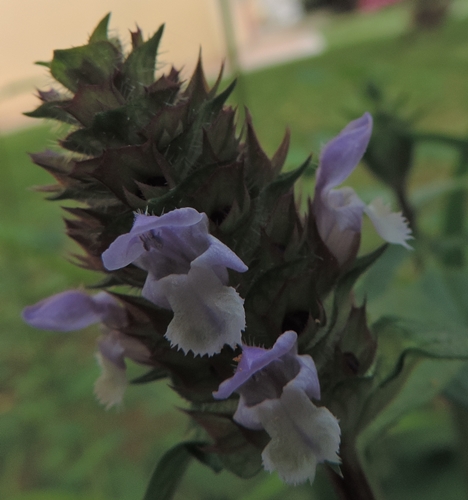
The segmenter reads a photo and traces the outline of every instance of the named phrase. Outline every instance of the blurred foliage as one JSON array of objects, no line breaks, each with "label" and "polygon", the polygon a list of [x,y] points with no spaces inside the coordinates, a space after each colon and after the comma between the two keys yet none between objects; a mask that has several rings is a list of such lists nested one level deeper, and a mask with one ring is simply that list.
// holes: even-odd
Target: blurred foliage
[{"label": "blurred foliage", "polygon": [[[125,407],[119,412],[106,412],[93,400],[92,385],[99,372],[93,358],[96,330],[60,335],[34,331],[18,320],[22,306],[80,283],[91,283],[91,275],[67,263],[65,256],[74,247],[64,239],[63,224],[56,206],[41,202],[39,196],[28,192],[26,188],[51,181],[47,174],[31,164],[25,152],[35,152],[50,144],[56,133],[44,126],[0,137],[1,166],[0,207],[3,215],[0,230],[0,258],[2,273],[0,284],[0,312],[3,323],[0,339],[0,497],[16,500],[128,500],[141,497],[156,460],[174,444],[184,438],[187,418],[171,406],[182,403],[163,382],[134,387],[128,391]],[[462,136],[468,132],[468,104],[466,83],[468,75],[468,21],[450,20],[437,34],[371,40],[332,50],[318,57],[242,76],[248,103],[262,142],[270,153],[276,149],[287,125],[292,129],[292,147],[287,163],[294,168],[311,150],[318,153],[320,146],[342,127],[346,114],[365,110],[366,104],[357,91],[369,78],[385,85],[386,91],[395,96],[404,88],[410,110],[425,110],[417,123],[417,129]],[[464,477],[447,400],[440,397],[410,413],[364,451],[374,475],[381,478],[386,498],[402,500],[418,498],[455,500],[464,497]],[[367,297],[371,318],[390,313],[446,324],[448,317],[454,327],[467,324],[465,303],[468,298],[465,275],[430,266],[421,274],[413,258],[399,248],[391,249],[360,285],[360,298]],[[407,187],[415,207],[425,211],[420,223],[422,231],[436,236],[443,223],[443,195],[462,185],[451,180],[451,167],[457,160],[457,152],[441,142],[424,142],[417,148]],[[254,500],[285,498],[285,488],[276,477],[265,474],[244,482],[224,473],[216,475],[196,464],[191,465],[175,499]],[[389,198],[392,193],[362,169],[355,172],[351,183],[366,201],[380,193]],[[311,494],[308,485],[288,491],[288,499],[332,499],[322,467]],[[420,367],[424,380],[441,365],[429,365]],[[376,245],[377,237],[370,237],[363,246],[363,252]],[[309,179],[303,183],[304,199],[312,188]],[[369,31],[379,29],[368,17]],[[386,30],[386,21],[381,20],[380,30]],[[362,41],[360,27],[354,37]]]}]

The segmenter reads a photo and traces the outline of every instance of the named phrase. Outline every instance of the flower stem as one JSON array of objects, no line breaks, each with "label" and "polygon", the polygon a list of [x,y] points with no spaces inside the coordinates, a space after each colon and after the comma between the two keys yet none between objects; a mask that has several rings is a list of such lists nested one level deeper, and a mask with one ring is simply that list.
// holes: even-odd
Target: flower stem
[{"label": "flower stem", "polygon": [[342,477],[330,470],[332,478],[333,484],[340,500],[377,500],[363,471],[358,457],[356,451],[355,443],[343,441],[341,445],[340,453],[342,460],[341,467]]}]

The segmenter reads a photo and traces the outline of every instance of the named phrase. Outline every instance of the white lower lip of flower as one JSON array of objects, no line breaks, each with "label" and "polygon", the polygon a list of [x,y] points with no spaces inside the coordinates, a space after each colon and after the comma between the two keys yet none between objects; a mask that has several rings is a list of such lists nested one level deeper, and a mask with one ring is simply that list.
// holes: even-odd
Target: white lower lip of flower
[{"label": "white lower lip of flower", "polygon": [[186,352],[192,351],[195,355],[212,355],[221,351],[225,344],[234,347],[241,342],[241,332],[245,327],[245,314],[243,306],[243,300],[232,287],[225,286],[211,269],[205,268],[192,268],[187,275],[175,275],[161,279],[160,283],[164,283],[167,298],[174,313],[174,317],[169,325],[165,337],[174,345]]},{"label": "white lower lip of flower", "polygon": [[94,387],[94,392],[99,402],[109,409],[114,406],[122,404],[123,397],[128,384],[125,371],[117,366],[99,353],[96,353],[96,358],[101,368],[102,372],[100,376],[96,381]]},{"label": "white lower lip of flower", "polygon": [[266,400],[255,410],[264,428],[270,436],[271,440],[262,453],[264,469],[270,472],[276,471],[280,477],[285,483],[294,485],[314,480],[317,464],[326,461],[339,464],[338,452],[340,443],[340,428],[337,420],[327,408],[315,406],[303,391],[294,387],[285,387],[280,399]]},{"label": "white lower lip of flower", "polygon": [[405,240],[414,239],[411,235],[411,231],[406,220],[403,216],[401,212],[392,212],[390,206],[384,203],[381,198],[377,198],[365,208],[365,212],[371,220],[378,234],[387,242],[401,245],[408,249],[413,249]]}]

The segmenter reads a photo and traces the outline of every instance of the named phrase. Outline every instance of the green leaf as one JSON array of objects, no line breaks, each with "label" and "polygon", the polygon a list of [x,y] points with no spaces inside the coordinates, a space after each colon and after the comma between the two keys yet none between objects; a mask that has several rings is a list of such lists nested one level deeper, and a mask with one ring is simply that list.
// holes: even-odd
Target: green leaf
[{"label": "green leaf", "polygon": [[433,323],[425,324],[386,317],[379,320],[371,329],[378,339],[378,350],[372,373],[365,377],[346,380],[334,389],[331,408],[342,421],[342,431],[356,435],[365,432],[364,442],[368,443],[404,414],[418,406],[432,399],[436,394],[440,393],[468,358],[468,329],[457,327],[437,328]]},{"label": "green leaf", "polygon": [[[448,239],[452,237],[456,237],[464,232],[466,218],[465,214],[466,200],[466,190],[461,187],[449,195],[445,202],[445,210],[442,228],[442,234],[444,238]],[[461,245],[448,248],[441,255],[443,263],[449,266],[455,266],[460,267],[464,265],[465,259],[465,247]],[[452,175],[457,181],[461,180],[467,174],[468,168],[468,149],[466,146],[460,152],[460,157],[458,162]]]},{"label": "green leaf", "polygon": [[468,311],[466,307],[468,300],[468,271],[463,269],[443,269],[427,261],[426,269],[417,280],[410,283],[393,282],[386,293],[369,302],[369,311],[375,318],[387,314],[389,310],[395,315],[420,322],[423,317],[425,322],[444,327],[448,326],[452,329],[468,327]]},{"label": "green leaf", "polygon": [[67,136],[61,144],[64,148],[80,153],[97,156],[103,153],[104,149],[115,148],[131,145],[137,145],[142,143],[142,139],[136,135],[136,131],[132,129],[132,124],[128,119],[125,107],[119,108],[95,114],[92,123],[89,127],[76,130]]},{"label": "green leaf", "polygon": [[445,389],[444,393],[450,400],[454,401],[459,404],[468,409],[468,364],[464,364],[464,365],[454,378],[451,381]]},{"label": "green leaf", "polygon": [[198,424],[206,430],[208,434],[214,442],[210,447],[215,453],[223,467],[239,477],[246,479],[255,476],[262,468],[261,450],[265,447],[269,439],[267,435],[264,431],[253,431],[242,427],[235,423],[230,415],[219,413],[215,413],[187,410],[186,413],[192,417]]},{"label": "green leaf", "polygon": [[413,359],[405,367],[405,371],[395,380],[374,392],[360,419],[360,424],[363,431],[358,438],[358,446],[359,454],[365,462],[365,449],[371,443],[385,430],[387,429],[405,414],[429,401],[440,392],[460,368],[460,362],[455,362],[451,360]]},{"label": "green leaf", "polygon": [[51,61],[35,61],[34,64],[42,66],[49,68],[51,67]]},{"label": "green leaf", "polygon": [[118,108],[124,104],[124,100],[120,93],[112,85],[107,84],[103,85],[82,85],[73,98],[65,108],[67,112],[81,122],[84,126],[90,126],[97,114],[112,110]]},{"label": "green leaf", "polygon": [[403,262],[412,257],[412,253],[400,245],[389,245],[387,249],[367,271],[360,281],[359,281],[355,290],[359,302],[366,301],[371,302],[384,294],[391,285],[397,271]]},{"label": "green leaf", "polygon": [[243,239],[250,242],[252,250],[254,250],[256,241],[259,237],[261,230],[266,228],[271,215],[277,205],[279,198],[291,191],[295,183],[308,167],[311,159],[310,156],[302,165],[295,170],[281,175],[267,185],[260,193],[258,197],[258,204],[252,221],[248,229],[248,233]]},{"label": "green leaf", "polygon": [[277,337],[285,328],[283,324],[285,317],[294,323],[294,314],[287,315],[287,313],[301,312],[304,317],[304,329],[308,321],[309,316],[318,317],[317,302],[313,289],[313,275],[308,269],[309,262],[307,258],[298,258],[293,261],[271,267],[268,271],[262,273],[254,279],[248,278],[250,287],[245,294],[245,306],[247,317],[247,329],[245,333],[246,337],[256,338],[256,342],[269,346],[273,345]]},{"label": "green leaf", "polygon": [[451,146],[455,148],[463,148],[468,147],[468,139],[462,138],[458,138],[451,135],[447,135],[435,133],[413,133],[412,137],[415,141],[422,142],[432,142],[430,143],[438,142],[444,145]]},{"label": "green leaf", "polygon": [[234,80],[224,91],[212,99],[204,101],[196,108],[192,108],[192,101],[189,101],[190,113],[195,116],[193,122],[177,137],[173,140],[168,149],[166,156],[172,163],[173,174],[180,179],[184,179],[192,172],[203,149],[203,132],[209,127],[211,123],[221,111],[225,102],[231,93],[236,83]]},{"label": "green leaf", "polygon": [[130,381],[131,384],[142,384],[159,380],[168,377],[168,371],[164,369],[160,368],[156,368]]},{"label": "green leaf", "polygon": [[144,86],[150,86],[154,81],[154,75],[156,64],[156,56],[159,45],[164,29],[164,25],[161,25],[157,32],[148,40],[142,44],[135,47],[125,61],[122,70],[122,89],[123,95],[134,94],[140,95],[144,90]]},{"label": "green leaf", "polygon": [[111,14],[112,13],[108,13],[99,23],[91,35],[89,39],[90,43],[101,41],[108,41],[108,26]]},{"label": "green leaf", "polygon": [[158,464],[151,478],[143,500],[171,500],[192,458],[196,458],[204,460],[200,447],[207,444],[202,442],[193,441],[181,443],[177,445],[163,455]]},{"label": "green leaf", "polygon": [[351,290],[359,277],[383,254],[388,247],[388,244],[384,244],[371,253],[356,259],[351,269],[345,274],[341,278],[336,287],[332,314],[329,325],[329,330],[333,329],[338,320],[340,311],[346,311],[347,315],[347,308],[343,307],[344,303],[348,301]]},{"label": "green leaf", "polygon": [[288,493],[289,487],[283,483],[279,478],[277,474],[273,474],[268,476],[257,486],[251,491],[240,497],[239,500],[270,500],[274,498],[288,498]]},{"label": "green leaf", "polygon": [[378,339],[378,350],[372,394],[359,420],[359,425],[362,430],[370,424],[373,430],[368,432],[376,434],[406,412],[427,401],[441,391],[468,358],[468,331],[457,328],[439,329],[430,324],[403,321],[392,318],[382,318],[372,328]]},{"label": "green leaf", "polygon": [[377,175],[382,181],[395,188],[400,188],[404,183],[413,163],[414,149],[414,140],[411,134],[411,124],[406,120],[399,117],[393,113],[381,111],[373,112],[374,122],[374,127],[371,140],[364,156],[364,160],[373,173]]},{"label": "green leaf", "polygon": [[265,189],[264,193],[261,195],[264,199],[264,201],[268,200],[270,203],[275,201],[281,196],[285,194],[291,190],[296,182],[302,175],[309,166],[312,157],[308,157],[301,166],[294,170],[290,172],[285,173],[281,175],[270,183]]},{"label": "green leaf", "polygon": [[415,208],[419,209],[433,202],[438,198],[447,194],[450,194],[461,189],[468,190],[468,178],[452,178],[450,179],[438,179],[437,181],[429,183],[414,189],[411,194],[411,200],[412,204]]},{"label": "green leaf", "polygon": [[459,360],[468,359],[468,328],[464,327],[447,325],[443,327],[430,323],[402,320],[391,317],[384,317],[372,326],[372,331],[377,335],[381,354],[380,366],[376,376],[382,386],[388,383],[399,375],[403,369],[406,359],[410,355],[439,359],[446,359]]},{"label": "green leaf", "polygon": [[120,56],[119,52],[113,44],[107,41],[98,41],[88,45],[64,50],[55,50],[53,59],[50,68],[53,77],[72,92],[76,92],[81,85],[97,85],[107,83],[112,77],[117,68],[120,61]]},{"label": "green leaf", "polygon": [[53,101],[42,103],[39,107],[32,111],[23,113],[26,116],[35,118],[52,119],[60,121],[66,123],[74,125],[78,124],[77,120],[63,109],[63,106],[69,103],[69,101]]},{"label": "green leaf", "polygon": [[185,195],[198,189],[205,183],[217,168],[217,164],[210,164],[212,165],[207,165],[197,170],[190,175],[189,175],[174,188],[172,189],[166,194],[160,197],[148,200],[147,206],[149,211],[156,214],[160,213],[164,210],[168,211],[178,207],[180,201]]},{"label": "green leaf", "polygon": [[340,293],[347,295],[360,276],[369,269],[369,267],[373,264],[382,256],[389,246],[388,244],[384,244],[372,252],[357,259],[350,270],[342,277],[338,286]]}]

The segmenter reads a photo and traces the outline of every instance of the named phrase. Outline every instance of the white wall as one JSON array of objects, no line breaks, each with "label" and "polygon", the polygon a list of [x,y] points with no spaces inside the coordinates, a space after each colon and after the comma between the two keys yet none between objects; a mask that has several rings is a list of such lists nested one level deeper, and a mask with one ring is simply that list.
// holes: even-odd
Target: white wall
[{"label": "white wall", "polygon": [[38,60],[50,60],[54,49],[83,45],[99,20],[108,12],[112,12],[110,24],[111,32],[118,33],[123,40],[130,44],[129,29],[134,30],[137,22],[146,37],[152,34],[164,22],[166,27],[160,50],[159,62],[174,64],[179,68],[184,66],[184,75],[188,77],[198,57],[199,46],[203,46],[203,56],[207,70],[213,73],[225,56],[224,38],[219,12],[218,0],[8,0],[0,0],[0,131],[15,125],[34,123],[31,119],[21,117],[21,111],[28,111],[35,107],[36,101],[31,95],[35,86],[42,86],[49,82],[46,69],[32,63]]}]

